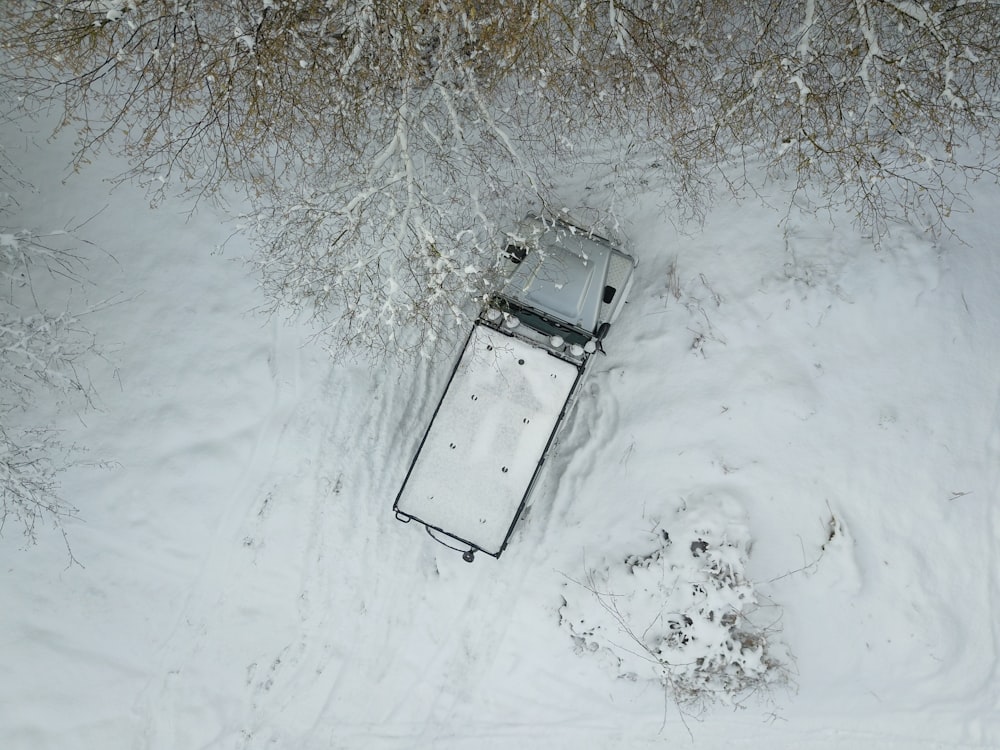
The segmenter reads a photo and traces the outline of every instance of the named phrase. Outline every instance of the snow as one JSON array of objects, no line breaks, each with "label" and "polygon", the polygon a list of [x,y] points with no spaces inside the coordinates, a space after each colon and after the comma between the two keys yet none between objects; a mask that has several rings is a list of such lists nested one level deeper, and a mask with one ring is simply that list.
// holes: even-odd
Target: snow
[{"label": "snow", "polygon": [[[975,184],[971,213],[953,218],[961,237],[935,241],[897,227],[877,253],[842,217],[794,217],[783,236],[782,211],[721,195],[700,231],[678,233],[654,188],[625,205],[622,221],[640,265],[629,303],[582,388],[579,401],[503,558],[470,564],[392,517],[392,502],[449,373],[440,363],[374,368],[327,356],[307,326],[256,317],[257,291],[240,261],[239,239],[217,252],[232,228],[206,203],[191,217],[180,200],[151,211],[135,188],[105,189],[120,166],[106,158],[63,183],[70,142],[58,139],[17,155],[38,194],[22,197],[17,226],[48,228],[79,224],[105,252],[89,251],[80,307],[109,299],[87,319],[104,352],[87,363],[97,407],[76,413],[42,402],[34,416],[88,451],[63,477],[64,494],[81,512],[66,528],[78,565],[70,565],[58,531],[43,529],[37,546],[25,548],[9,526],[0,544],[0,746],[6,750],[177,748],[628,748],[656,747],[907,750],[1000,747],[1000,552],[1000,302],[994,214],[1000,190]],[[746,574],[783,612],[780,637],[789,650],[797,689],[686,721],[651,679],[617,679],[599,654],[578,654],[558,615],[565,599],[585,608],[584,573],[648,551],[650,533],[686,508],[726,507],[752,539]],[[567,206],[602,197],[567,182]],[[37,278],[38,294],[57,296],[61,280]],[[782,206],[779,184],[768,203]]]},{"label": "snow", "polygon": [[558,359],[522,341],[477,324],[420,448],[418,457],[396,503],[401,512],[490,554],[499,555],[517,512],[530,487],[538,465],[543,456],[578,377],[577,365]]}]

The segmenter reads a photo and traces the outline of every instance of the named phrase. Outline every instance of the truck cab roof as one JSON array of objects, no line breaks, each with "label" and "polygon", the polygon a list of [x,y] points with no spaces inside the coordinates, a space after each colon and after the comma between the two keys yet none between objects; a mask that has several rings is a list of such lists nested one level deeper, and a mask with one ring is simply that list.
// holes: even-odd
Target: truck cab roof
[{"label": "truck cab roof", "polygon": [[608,240],[560,218],[551,219],[529,215],[511,235],[505,254],[510,267],[508,279],[499,294],[521,306],[536,310],[551,318],[592,334],[605,322],[612,322],[618,312],[635,265],[634,259],[614,247]]}]

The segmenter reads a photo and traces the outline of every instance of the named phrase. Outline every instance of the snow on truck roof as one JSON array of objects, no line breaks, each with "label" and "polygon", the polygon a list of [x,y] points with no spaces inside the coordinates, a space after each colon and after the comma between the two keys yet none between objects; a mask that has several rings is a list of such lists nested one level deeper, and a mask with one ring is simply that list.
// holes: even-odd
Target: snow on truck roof
[{"label": "snow on truck roof", "polygon": [[602,292],[614,248],[608,241],[568,223],[529,217],[519,227],[520,236],[513,236],[514,243],[525,247],[527,251],[513,269],[502,291],[503,296],[524,303],[592,334],[597,327],[601,310]]},{"label": "snow on truck roof", "polygon": [[546,450],[579,374],[577,367],[528,344],[482,325],[476,325],[409,474],[396,502],[396,511],[493,555],[500,554]]}]

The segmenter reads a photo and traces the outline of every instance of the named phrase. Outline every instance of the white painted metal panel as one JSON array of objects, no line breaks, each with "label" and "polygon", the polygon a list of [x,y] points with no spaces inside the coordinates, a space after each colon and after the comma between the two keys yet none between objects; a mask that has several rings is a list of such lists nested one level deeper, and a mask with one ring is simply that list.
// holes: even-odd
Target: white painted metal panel
[{"label": "white painted metal panel", "polygon": [[489,554],[498,555],[578,377],[577,366],[485,326],[477,324],[396,502],[397,511],[463,540]]}]

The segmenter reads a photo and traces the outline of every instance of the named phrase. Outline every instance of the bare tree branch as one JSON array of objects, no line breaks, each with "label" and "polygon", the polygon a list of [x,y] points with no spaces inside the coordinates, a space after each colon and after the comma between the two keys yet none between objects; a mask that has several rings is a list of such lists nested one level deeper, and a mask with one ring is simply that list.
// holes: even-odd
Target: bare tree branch
[{"label": "bare tree branch", "polygon": [[947,230],[949,214],[961,202],[966,180],[1000,176],[993,148],[1000,135],[1000,47],[995,43],[1000,7],[988,0],[949,4],[908,0],[768,0],[666,4],[645,0],[436,0],[370,0],[271,2],[267,0],[11,0],[0,15],[4,78],[26,109],[59,98],[65,111],[64,125],[78,131],[78,166],[103,147],[123,150],[133,161],[129,173],[150,185],[208,196],[223,185],[243,189],[255,207],[247,222],[259,241],[258,269],[273,306],[308,309],[326,324],[332,342],[377,353],[428,351],[493,282],[503,218],[556,201],[556,185],[569,171],[603,176],[621,196],[654,180],[671,186],[682,215],[700,216],[718,175],[736,192],[763,192],[769,179],[792,183],[791,204],[807,210],[845,204],[877,241],[897,221],[913,222],[933,233]]}]

